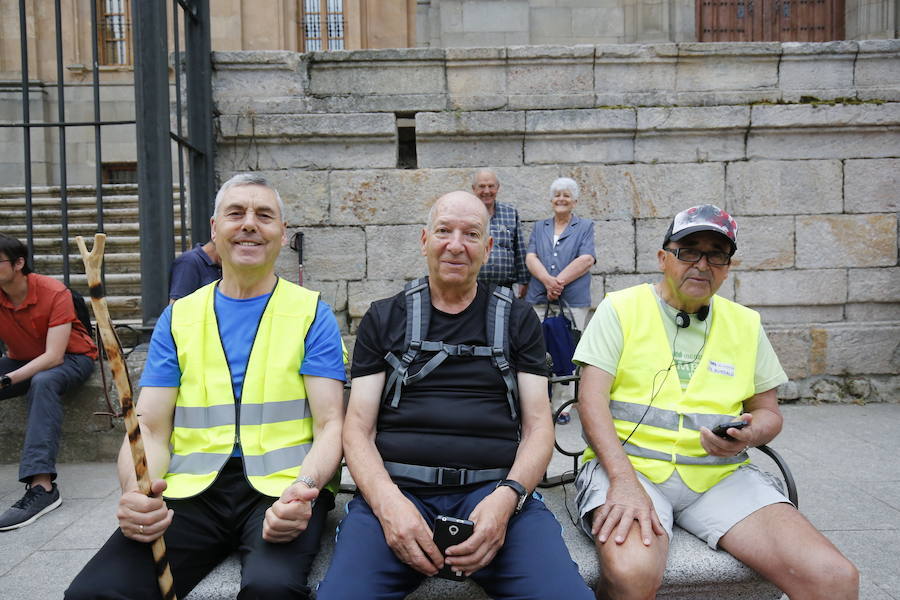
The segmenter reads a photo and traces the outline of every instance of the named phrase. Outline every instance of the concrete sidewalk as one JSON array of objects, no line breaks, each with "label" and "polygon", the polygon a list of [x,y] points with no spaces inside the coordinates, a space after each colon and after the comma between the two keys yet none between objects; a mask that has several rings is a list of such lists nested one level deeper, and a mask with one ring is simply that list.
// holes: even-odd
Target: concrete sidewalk
[{"label": "concrete sidewalk", "polygon": [[[787,460],[798,484],[801,511],[857,565],[861,573],[861,598],[872,600],[900,600],[900,471],[895,458],[900,455],[900,404],[784,406],[785,429],[772,445]],[[59,482],[64,505],[31,525],[17,531],[0,532],[0,600],[59,598],[73,577],[116,527],[115,508],[119,493],[113,463],[70,463],[60,465]],[[24,490],[17,482],[17,465],[0,465],[0,505],[4,510],[20,497]],[[562,444],[568,448],[578,447],[580,431],[576,417],[571,424],[556,428]],[[551,476],[571,467],[571,461],[557,455],[550,467]]]}]

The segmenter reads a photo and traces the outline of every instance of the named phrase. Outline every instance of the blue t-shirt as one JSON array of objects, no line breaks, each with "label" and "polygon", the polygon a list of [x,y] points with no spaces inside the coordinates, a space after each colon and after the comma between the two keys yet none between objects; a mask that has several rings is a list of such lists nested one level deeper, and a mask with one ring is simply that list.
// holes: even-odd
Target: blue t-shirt
[{"label": "blue t-shirt", "polygon": [[[239,400],[244,377],[257,328],[271,293],[248,299],[236,299],[225,296],[216,287],[214,303],[222,342],[231,373],[235,398]],[[329,305],[319,299],[315,318],[306,335],[303,362],[298,366],[300,374],[324,377],[345,381],[343,346],[338,324]],[[144,370],[140,382],[141,386],[176,387],[180,385],[181,375],[175,343],[171,331],[171,305],[165,308],[154,329]]]}]

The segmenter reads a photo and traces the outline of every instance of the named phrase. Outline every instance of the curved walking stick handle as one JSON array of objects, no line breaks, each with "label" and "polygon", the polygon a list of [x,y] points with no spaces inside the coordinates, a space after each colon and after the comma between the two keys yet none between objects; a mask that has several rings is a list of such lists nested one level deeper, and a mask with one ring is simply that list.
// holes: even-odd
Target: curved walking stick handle
[{"label": "curved walking stick handle", "polygon": [[[142,493],[150,495],[150,479],[147,469],[146,457],[138,420],[134,410],[133,390],[121,346],[110,316],[101,279],[101,270],[106,237],[102,232],[94,235],[94,247],[89,253],[82,236],[76,236],[76,243],[82,256],[89,287],[92,307],[100,336],[107,355],[115,386],[119,395],[138,486]],[[163,538],[159,537],[151,543],[160,591],[164,600],[177,600]]]}]

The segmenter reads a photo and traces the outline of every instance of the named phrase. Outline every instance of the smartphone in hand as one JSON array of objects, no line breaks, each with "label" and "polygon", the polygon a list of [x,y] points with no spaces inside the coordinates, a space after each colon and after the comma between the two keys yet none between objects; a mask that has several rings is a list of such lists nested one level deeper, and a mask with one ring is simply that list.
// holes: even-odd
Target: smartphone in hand
[{"label": "smartphone in hand", "polygon": [[[433,541],[444,556],[447,548],[461,543],[470,537],[475,529],[472,521],[440,515],[435,519]],[[445,564],[443,568],[437,573],[438,577],[462,582],[465,578],[461,571],[454,571],[450,565]]]},{"label": "smartphone in hand", "polygon": [[718,424],[711,430],[713,434],[727,440],[733,441],[736,439],[726,433],[729,428],[742,429],[749,424],[745,421],[737,421],[735,422],[730,422]]}]

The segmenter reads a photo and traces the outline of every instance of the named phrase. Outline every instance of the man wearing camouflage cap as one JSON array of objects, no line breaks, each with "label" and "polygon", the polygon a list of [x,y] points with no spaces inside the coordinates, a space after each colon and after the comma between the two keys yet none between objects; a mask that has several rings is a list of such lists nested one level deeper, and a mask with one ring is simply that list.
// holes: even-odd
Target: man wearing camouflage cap
[{"label": "man wearing camouflage cap", "polygon": [[[713,205],[699,205],[676,214],[657,253],[662,280],[610,293],[598,308],[575,352],[574,361],[583,365],[579,409],[589,448],[576,483],[581,528],[594,539],[601,570],[597,598],[653,598],[661,584],[674,523],[715,547],[724,549],[777,585],[792,598],[857,598],[859,574],[853,565],[794,508],[773,478],[750,464],[746,449],[770,442],[783,427],[775,387],[788,380],[762,328],[759,313],[715,294],[727,277],[736,246],[737,224],[727,212]],[[715,426],[740,421],[745,424],[714,433]]]}]

